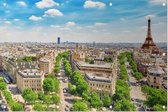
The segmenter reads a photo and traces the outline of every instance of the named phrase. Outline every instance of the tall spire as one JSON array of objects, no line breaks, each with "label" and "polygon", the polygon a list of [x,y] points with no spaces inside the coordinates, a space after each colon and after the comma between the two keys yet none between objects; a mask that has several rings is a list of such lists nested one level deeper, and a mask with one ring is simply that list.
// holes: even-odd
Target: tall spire
[{"label": "tall spire", "polygon": [[150,26],[151,22],[150,17],[149,15],[148,22],[148,27],[147,36],[148,38],[152,38],[151,35],[151,30]]},{"label": "tall spire", "polygon": [[151,20],[149,16],[148,21],[148,27],[146,39],[144,43],[141,48],[144,49],[148,49],[152,47],[156,46],[153,41],[151,33]]}]

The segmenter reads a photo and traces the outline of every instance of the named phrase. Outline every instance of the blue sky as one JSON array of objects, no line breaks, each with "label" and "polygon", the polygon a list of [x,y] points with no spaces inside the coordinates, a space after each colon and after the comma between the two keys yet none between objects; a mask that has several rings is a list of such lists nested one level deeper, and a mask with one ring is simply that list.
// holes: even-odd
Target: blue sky
[{"label": "blue sky", "polygon": [[147,19],[150,15],[152,23],[152,34],[155,42],[166,42],[167,26],[167,4],[166,0],[0,0],[0,42],[20,42],[29,41],[48,42],[52,42],[56,41],[56,37],[60,36],[62,41],[88,42],[94,42],[92,41],[101,42],[144,42],[146,35],[147,27]]}]

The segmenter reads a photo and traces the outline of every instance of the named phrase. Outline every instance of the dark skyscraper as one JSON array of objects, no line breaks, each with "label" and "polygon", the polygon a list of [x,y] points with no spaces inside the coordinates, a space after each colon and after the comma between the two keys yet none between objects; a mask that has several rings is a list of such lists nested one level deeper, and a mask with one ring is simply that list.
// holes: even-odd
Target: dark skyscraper
[{"label": "dark skyscraper", "polygon": [[58,37],[57,40],[57,44],[60,44],[60,37]]}]

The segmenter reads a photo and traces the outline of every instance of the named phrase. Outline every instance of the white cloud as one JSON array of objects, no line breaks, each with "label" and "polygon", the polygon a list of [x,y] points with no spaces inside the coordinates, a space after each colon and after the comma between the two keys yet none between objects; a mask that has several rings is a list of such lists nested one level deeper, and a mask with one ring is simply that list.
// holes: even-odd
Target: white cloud
[{"label": "white cloud", "polygon": [[3,6],[6,7],[7,5],[7,3],[3,3]]},{"label": "white cloud", "polygon": [[17,4],[23,7],[27,6],[27,4],[23,1],[19,1],[15,3],[17,3]]},{"label": "white cloud", "polygon": [[47,8],[52,7],[56,5],[58,6],[58,2],[57,4],[54,0],[42,0],[40,1],[36,3],[35,3],[38,8]]},{"label": "white cloud", "polygon": [[149,0],[149,2],[156,5],[160,5],[164,3],[167,3],[167,0]]},{"label": "white cloud", "polygon": [[105,23],[101,23],[97,22],[99,23],[95,23],[95,26],[105,26],[107,24]]},{"label": "white cloud", "polygon": [[112,2],[111,3],[110,1],[109,6],[112,6]]},{"label": "white cloud", "polygon": [[33,15],[29,17],[29,20],[36,21],[42,20],[42,17],[38,17]]},{"label": "white cloud", "polygon": [[60,28],[60,26],[58,25],[50,25],[51,28]]},{"label": "white cloud", "polygon": [[153,18],[157,16],[152,14],[150,15],[146,15],[145,18],[147,19],[150,18],[148,17]]},{"label": "white cloud", "polygon": [[59,10],[55,9],[47,9],[49,10],[45,11],[43,16],[45,17],[46,16],[52,16],[50,17],[59,16],[63,16],[63,15]]},{"label": "white cloud", "polygon": [[4,23],[10,25],[8,24],[13,24],[9,21],[5,21]]},{"label": "white cloud", "polygon": [[20,21],[20,19],[15,18],[14,21]]},{"label": "white cloud", "polygon": [[87,1],[89,0],[85,1],[84,6],[84,8],[100,8],[98,9],[103,8],[106,6],[103,2],[93,1]]},{"label": "white cloud", "polygon": [[66,26],[68,27],[72,27],[76,25],[76,23],[74,22],[67,22]]}]

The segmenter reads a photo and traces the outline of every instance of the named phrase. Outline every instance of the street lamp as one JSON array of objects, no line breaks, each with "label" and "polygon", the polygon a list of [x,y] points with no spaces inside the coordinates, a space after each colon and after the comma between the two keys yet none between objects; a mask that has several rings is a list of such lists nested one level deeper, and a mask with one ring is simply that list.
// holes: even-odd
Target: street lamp
[{"label": "street lamp", "polygon": [[163,104],[163,108],[165,111],[165,106]]}]

